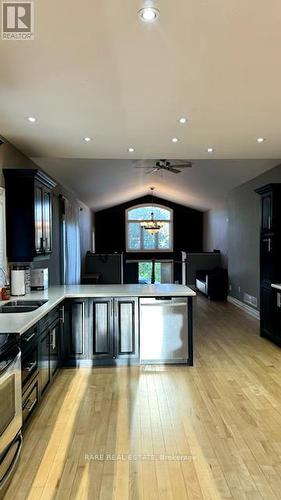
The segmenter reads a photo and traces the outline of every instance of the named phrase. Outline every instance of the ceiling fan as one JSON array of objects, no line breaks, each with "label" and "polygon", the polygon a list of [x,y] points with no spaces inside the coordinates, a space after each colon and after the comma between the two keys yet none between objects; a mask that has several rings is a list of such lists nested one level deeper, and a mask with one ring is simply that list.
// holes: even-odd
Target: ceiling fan
[{"label": "ceiling fan", "polygon": [[153,166],[151,161],[140,162],[143,164],[139,165],[136,165],[135,168],[141,168],[150,169],[145,174],[149,174],[161,171],[167,171],[176,174],[181,173],[181,170],[186,168],[190,168],[192,167],[192,163],[190,161],[186,161],[182,160],[182,164],[180,160],[171,160],[171,161],[164,159],[160,159],[154,163],[154,165]]}]

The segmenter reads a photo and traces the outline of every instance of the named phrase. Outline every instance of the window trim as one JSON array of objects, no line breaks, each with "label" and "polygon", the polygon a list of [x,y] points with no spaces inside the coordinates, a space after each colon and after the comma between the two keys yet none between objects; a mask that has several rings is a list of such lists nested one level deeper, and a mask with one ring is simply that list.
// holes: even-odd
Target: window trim
[{"label": "window trim", "polygon": [[[155,203],[141,203],[143,204],[138,204],[130,207],[125,210],[125,227],[126,249],[126,253],[172,253],[174,250],[173,219],[173,209],[164,205]],[[169,249],[162,249],[158,248],[150,249],[130,249],[128,243],[128,229],[129,223],[140,223],[140,220],[128,219],[128,212],[134,209],[144,207],[150,207],[148,206],[161,208],[166,210],[170,212],[170,220],[164,219],[156,219],[162,222],[169,223],[170,225],[170,243],[171,245]],[[144,231],[143,227],[140,231]]]}]

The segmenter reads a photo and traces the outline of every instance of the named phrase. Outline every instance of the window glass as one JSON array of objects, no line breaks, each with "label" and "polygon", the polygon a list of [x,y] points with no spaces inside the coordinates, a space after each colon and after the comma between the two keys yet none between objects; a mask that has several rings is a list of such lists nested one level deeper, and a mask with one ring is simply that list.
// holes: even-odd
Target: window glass
[{"label": "window glass", "polygon": [[[133,207],[126,212],[127,236],[126,248],[128,252],[133,251],[151,252],[153,251],[162,252],[173,251],[173,246],[172,242],[173,236],[173,225],[172,210],[162,206],[145,205]],[[141,224],[142,220],[151,220],[151,212],[154,216],[154,220],[163,222],[163,225],[157,234],[150,234]]]},{"label": "window glass", "polygon": [[141,227],[139,223],[129,223],[128,226],[128,236],[129,248],[132,249],[139,249],[141,244]]},{"label": "window glass", "polygon": [[155,214],[154,215],[154,218],[158,220],[170,220],[171,216],[171,211],[164,208],[156,206],[142,206],[144,207],[140,207],[134,208],[128,211],[128,219],[131,220],[149,220],[151,217],[151,213]]}]

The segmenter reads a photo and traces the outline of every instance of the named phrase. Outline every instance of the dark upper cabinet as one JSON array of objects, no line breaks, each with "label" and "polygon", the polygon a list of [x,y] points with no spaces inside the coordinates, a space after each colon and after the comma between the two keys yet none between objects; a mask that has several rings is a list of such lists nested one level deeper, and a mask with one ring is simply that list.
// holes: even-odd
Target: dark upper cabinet
[{"label": "dark upper cabinet", "polygon": [[55,182],[42,171],[35,169],[4,169],[6,196],[7,252],[9,261],[24,262],[29,262],[38,256],[50,254],[52,250],[52,190],[55,186]]},{"label": "dark upper cabinet", "polygon": [[262,232],[271,231],[272,227],[272,221],[273,197],[272,192],[268,194],[262,195],[261,202],[261,228]]},{"label": "dark upper cabinet", "polygon": [[269,184],[260,188],[256,189],[256,193],[258,193],[261,197],[261,233],[269,233],[274,232],[279,230],[278,226],[279,222],[280,213],[281,207],[281,184],[277,183],[273,184]]}]

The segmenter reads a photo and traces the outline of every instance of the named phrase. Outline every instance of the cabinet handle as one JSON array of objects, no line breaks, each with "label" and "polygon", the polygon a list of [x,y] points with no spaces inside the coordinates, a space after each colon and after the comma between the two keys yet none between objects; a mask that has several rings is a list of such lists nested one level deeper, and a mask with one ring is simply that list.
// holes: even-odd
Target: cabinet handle
[{"label": "cabinet handle", "polygon": [[54,329],[51,333],[51,338],[52,338],[51,342],[51,346],[54,351],[56,347],[56,335]]},{"label": "cabinet handle", "polygon": [[268,238],[268,251],[270,254],[271,250],[271,238]]},{"label": "cabinet handle", "polygon": [[278,291],[277,296],[277,308],[280,308],[281,306],[281,295]]},{"label": "cabinet handle", "polygon": [[24,338],[24,340],[23,338],[24,342],[29,342],[36,334],[36,332],[33,333],[29,336]]},{"label": "cabinet handle", "polygon": [[268,219],[268,229],[271,229],[271,217],[269,214]]},{"label": "cabinet handle", "polygon": [[30,413],[33,409],[37,402],[37,399],[36,399],[32,402],[29,403],[31,404],[27,404],[26,407],[27,411]]},{"label": "cabinet handle", "polygon": [[60,318],[59,318],[62,324],[64,324],[65,320],[65,309],[63,305],[60,309]]},{"label": "cabinet handle", "polygon": [[37,367],[37,361],[33,361],[35,362],[28,363],[27,365],[23,365],[23,370],[29,372],[27,373],[31,373],[34,369],[35,368]]}]

